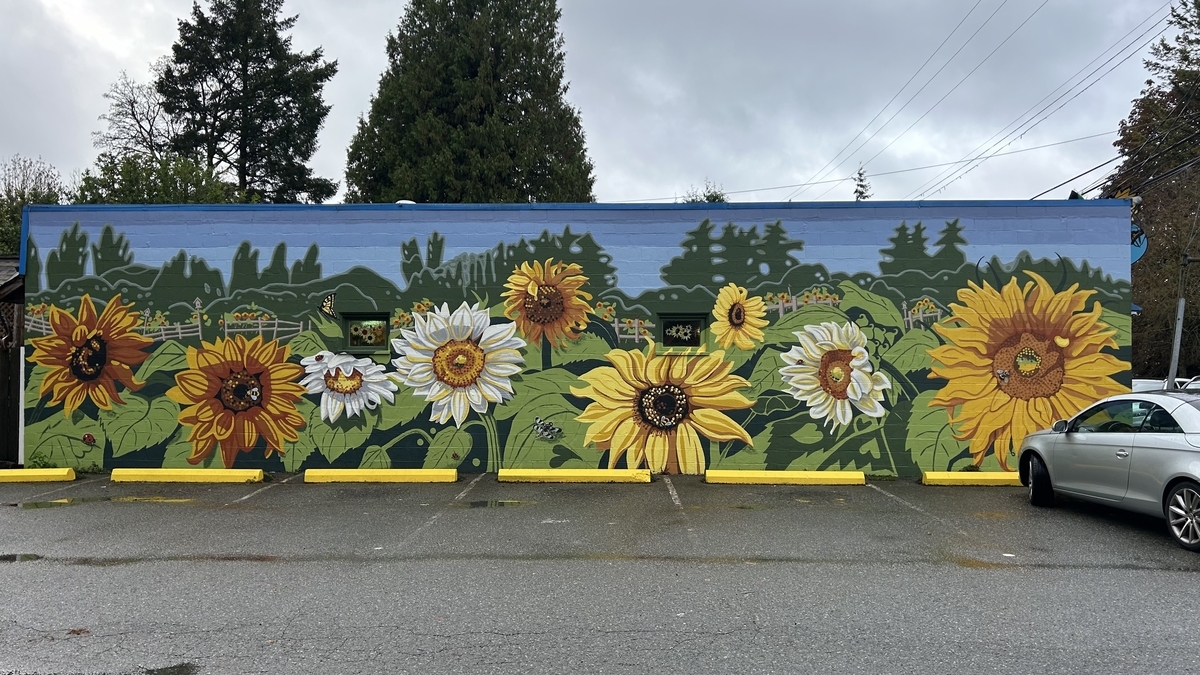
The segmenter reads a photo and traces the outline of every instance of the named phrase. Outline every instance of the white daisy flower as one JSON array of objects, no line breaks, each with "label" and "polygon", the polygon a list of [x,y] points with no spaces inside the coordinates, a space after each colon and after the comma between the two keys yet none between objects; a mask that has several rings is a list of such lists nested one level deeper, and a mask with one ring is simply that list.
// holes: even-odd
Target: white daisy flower
[{"label": "white daisy flower", "polygon": [[513,393],[510,377],[522,371],[525,361],[518,350],[527,344],[515,335],[517,324],[511,323],[492,325],[487,310],[464,303],[451,314],[446,303],[428,313],[414,315],[414,327],[401,330],[403,338],[391,340],[392,348],[400,355],[392,361],[397,370],[396,375],[404,384],[413,388],[413,394],[433,403],[430,420],[437,423],[444,423],[452,417],[457,427],[461,427],[471,409],[480,414],[486,413],[489,403],[500,403],[511,398]]},{"label": "white daisy flower", "polygon": [[809,414],[815,420],[833,421],[835,427],[850,424],[854,408],[871,417],[882,417],[887,413],[881,404],[884,397],[883,390],[892,388],[890,380],[883,373],[873,373],[866,346],[866,339],[859,327],[850,321],[841,326],[830,321],[817,325],[805,326],[804,332],[795,332],[800,344],[780,356],[787,365],[779,371],[791,394],[810,407]]},{"label": "white daisy flower", "polygon": [[329,351],[323,351],[301,360],[307,374],[299,383],[311,394],[321,393],[321,417],[332,424],[345,412],[347,418],[361,414],[364,409],[374,410],[383,398],[392,403],[398,386],[384,371],[384,367],[367,358],[356,358],[347,354],[335,354]]}]

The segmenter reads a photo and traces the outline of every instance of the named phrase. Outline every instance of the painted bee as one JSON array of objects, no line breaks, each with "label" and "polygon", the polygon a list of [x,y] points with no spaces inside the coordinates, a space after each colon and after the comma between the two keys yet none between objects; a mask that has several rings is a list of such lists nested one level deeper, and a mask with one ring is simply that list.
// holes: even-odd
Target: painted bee
[{"label": "painted bee", "polygon": [[562,432],[561,428],[557,427],[547,420],[543,420],[539,417],[535,417],[533,428],[534,432],[538,439],[548,441],[556,440]]}]

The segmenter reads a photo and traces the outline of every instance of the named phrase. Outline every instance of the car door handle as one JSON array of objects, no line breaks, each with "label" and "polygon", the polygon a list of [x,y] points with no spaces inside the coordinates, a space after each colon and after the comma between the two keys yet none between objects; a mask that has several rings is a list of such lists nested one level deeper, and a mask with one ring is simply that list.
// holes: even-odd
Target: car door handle
[{"label": "car door handle", "polygon": [[1117,457],[1122,459],[1128,457],[1130,453],[1128,451],[1124,450],[1119,450],[1115,453]]}]

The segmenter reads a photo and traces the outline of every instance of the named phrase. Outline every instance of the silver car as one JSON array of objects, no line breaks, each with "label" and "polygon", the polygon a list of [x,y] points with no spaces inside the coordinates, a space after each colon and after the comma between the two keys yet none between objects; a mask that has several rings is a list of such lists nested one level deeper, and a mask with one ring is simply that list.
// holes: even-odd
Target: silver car
[{"label": "silver car", "polygon": [[1200,392],[1180,391],[1156,391],[1118,395],[1101,400],[1069,420],[1055,422],[1052,429],[1035,432],[1024,439],[1019,464],[1021,483],[1028,486],[1031,505],[1051,507],[1056,493],[1167,519],[1168,532],[1182,548],[1200,552]]}]

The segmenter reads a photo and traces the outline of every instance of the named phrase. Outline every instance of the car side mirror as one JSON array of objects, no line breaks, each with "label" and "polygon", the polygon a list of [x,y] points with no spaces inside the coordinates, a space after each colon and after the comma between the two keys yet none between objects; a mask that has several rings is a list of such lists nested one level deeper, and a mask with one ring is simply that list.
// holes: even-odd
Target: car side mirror
[{"label": "car side mirror", "polygon": [[1059,420],[1054,423],[1052,427],[1052,431],[1059,433],[1065,433],[1068,429],[1068,422],[1064,420]]}]

